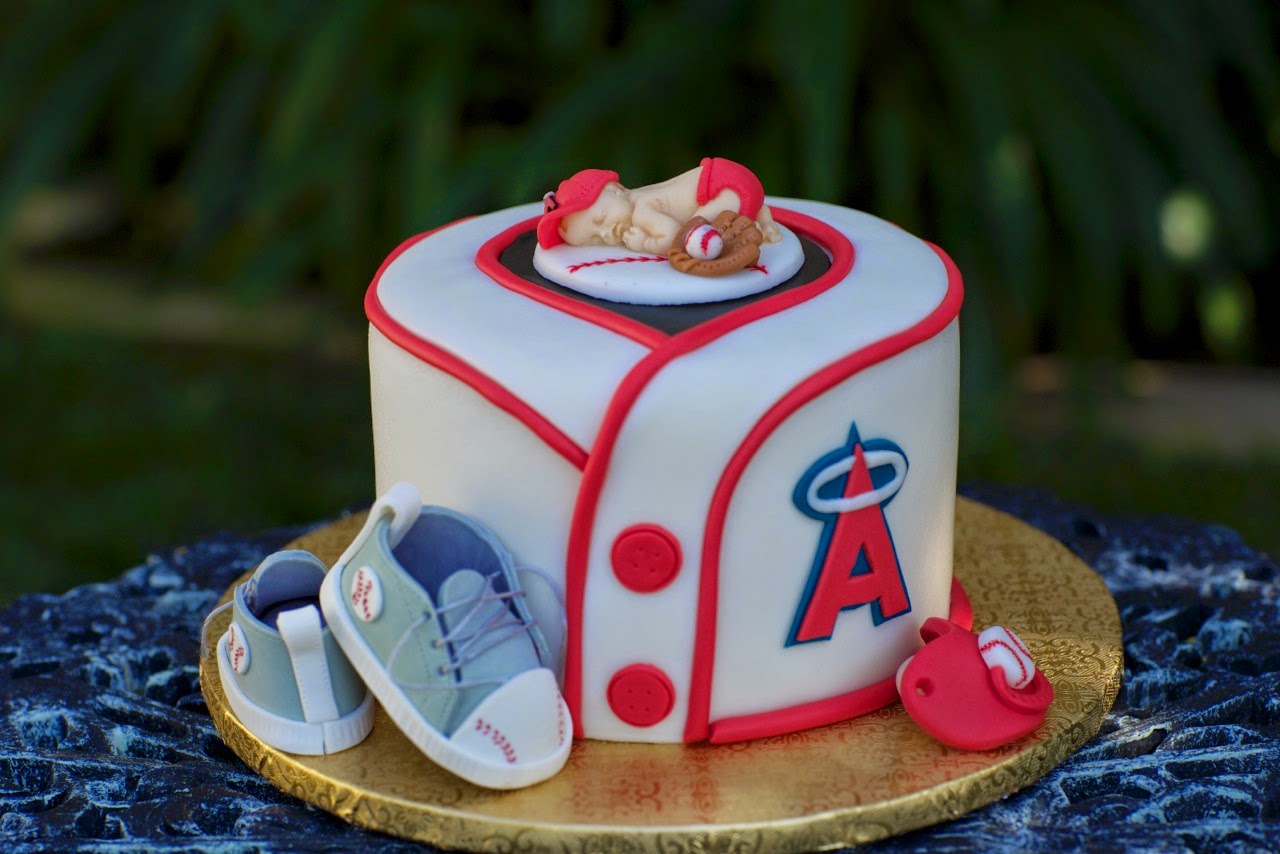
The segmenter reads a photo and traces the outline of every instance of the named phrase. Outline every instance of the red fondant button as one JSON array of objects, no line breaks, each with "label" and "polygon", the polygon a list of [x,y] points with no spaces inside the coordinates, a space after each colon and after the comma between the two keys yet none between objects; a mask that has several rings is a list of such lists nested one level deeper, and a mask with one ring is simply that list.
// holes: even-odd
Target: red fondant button
[{"label": "red fondant button", "polygon": [[647,593],[661,589],[674,579],[679,570],[682,558],[678,540],[672,533],[657,525],[645,524],[630,527],[620,533],[614,543],[611,554],[612,567],[618,580],[627,588],[636,592]]},{"label": "red fondant button", "polygon": [[652,726],[663,720],[670,713],[675,701],[675,690],[671,681],[661,669],[649,664],[634,664],[616,672],[608,684],[607,697],[610,707],[616,716],[625,723],[638,727]]}]

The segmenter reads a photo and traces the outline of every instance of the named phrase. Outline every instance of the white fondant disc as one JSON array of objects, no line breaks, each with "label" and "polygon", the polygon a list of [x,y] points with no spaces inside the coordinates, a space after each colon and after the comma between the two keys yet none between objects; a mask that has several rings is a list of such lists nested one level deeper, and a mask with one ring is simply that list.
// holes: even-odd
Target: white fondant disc
[{"label": "white fondant disc", "polygon": [[664,256],[630,251],[624,247],[559,245],[550,249],[535,248],[533,259],[535,269],[549,280],[586,295],[618,303],[649,305],[675,305],[717,302],[760,293],[790,279],[800,268],[804,261],[803,249],[797,235],[780,225],[781,242],[762,244],[760,258],[756,266],[718,277],[706,277],[687,274],[674,269]]}]

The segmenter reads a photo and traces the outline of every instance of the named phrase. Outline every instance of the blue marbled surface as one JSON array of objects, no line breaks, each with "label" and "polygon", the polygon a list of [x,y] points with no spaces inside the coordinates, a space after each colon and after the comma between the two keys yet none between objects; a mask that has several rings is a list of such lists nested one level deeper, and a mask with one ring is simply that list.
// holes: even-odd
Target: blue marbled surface
[{"label": "blue marbled surface", "polygon": [[[1230,529],[1169,518],[1120,519],[1065,504],[1042,492],[974,486],[964,494],[1020,517],[1064,542],[1103,576],[1119,604],[1127,664],[1120,696],[1098,737],[1035,785],[956,821],[872,846],[886,851],[1280,850],[1280,604],[1277,562],[1246,546]],[[233,580],[305,529],[292,529],[251,538],[220,536],[149,559],[111,583],[82,586],[66,594],[23,596],[0,616],[0,840],[7,850],[351,850],[421,850],[420,846],[362,831],[278,792],[251,772],[223,746],[208,716],[198,686],[198,636],[202,619]]]}]

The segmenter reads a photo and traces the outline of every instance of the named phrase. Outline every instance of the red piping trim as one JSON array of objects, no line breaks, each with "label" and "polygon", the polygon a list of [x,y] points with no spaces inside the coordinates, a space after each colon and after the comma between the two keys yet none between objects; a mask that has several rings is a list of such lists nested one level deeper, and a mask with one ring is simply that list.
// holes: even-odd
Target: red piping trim
[{"label": "red piping trim", "polygon": [[390,254],[377,271],[365,295],[365,312],[372,325],[399,347],[468,385],[493,404],[525,425],[572,465],[583,470],[587,461],[587,453],[548,419],[490,377],[451,352],[418,336],[391,317],[379,300],[377,290],[382,275],[393,261],[415,244],[444,228],[465,221],[460,220],[412,237],[402,243]]},{"label": "red piping trim", "polygon": [[957,317],[963,297],[962,278],[952,260],[938,247],[928,244],[943,262],[947,275],[947,291],[939,305],[926,317],[911,327],[852,353],[814,373],[788,392],[764,414],[732,456],[718,484],[709,509],[701,559],[696,633],[688,710],[684,736],[685,741],[701,741],[709,736],[710,694],[714,663],[720,553],[724,526],[730,500],[747,465],[767,437],[797,409],[859,371],[892,357],[940,333]]},{"label": "red piping trim", "polygon": [[[818,220],[800,213],[774,208],[774,220],[813,239],[831,255],[831,266],[822,276],[809,283],[747,305],[655,343],[656,349],[637,363],[618,386],[608,408],[584,470],[570,529],[566,570],[567,647],[564,696],[573,716],[576,737],[583,737],[581,709],[582,683],[582,650],[585,588],[588,558],[596,511],[616,440],[630,410],[651,379],[671,361],[697,349],[746,324],[804,302],[844,280],[854,264],[854,247],[844,235]],[[573,304],[569,312],[591,320],[598,312],[617,318],[614,314],[552,294],[555,300],[542,300],[559,308],[561,301]],[[579,313],[577,306],[590,311]]]},{"label": "red piping trim", "polygon": [[653,351],[669,340],[669,336],[644,324],[611,311],[564,296],[530,282],[502,265],[499,259],[502,252],[522,234],[536,228],[541,216],[536,216],[511,226],[484,243],[476,254],[475,261],[477,267],[497,283],[520,294],[628,338]]},{"label": "red piping trim", "polygon": [[[708,739],[712,743],[726,743],[766,737],[827,725],[862,715],[891,704],[898,699],[895,676],[842,695],[769,712],[722,719],[710,725]],[[950,620],[968,630],[972,625],[972,611],[969,599],[962,585],[953,576],[951,591]]]},{"label": "red piping trim", "polygon": [[773,736],[831,724],[865,714],[893,703],[899,697],[894,678],[890,677],[844,695],[764,713],[722,719],[711,725],[705,738],[712,743],[719,744]]}]

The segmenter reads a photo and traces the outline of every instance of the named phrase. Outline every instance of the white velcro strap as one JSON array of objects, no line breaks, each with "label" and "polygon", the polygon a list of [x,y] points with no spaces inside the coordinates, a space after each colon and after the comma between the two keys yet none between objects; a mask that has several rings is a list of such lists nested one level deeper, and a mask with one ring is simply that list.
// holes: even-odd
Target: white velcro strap
[{"label": "white velcro strap", "polygon": [[339,716],[324,648],[319,612],[313,605],[281,612],[277,617],[277,628],[288,650],[305,720],[310,723],[336,720]]}]

